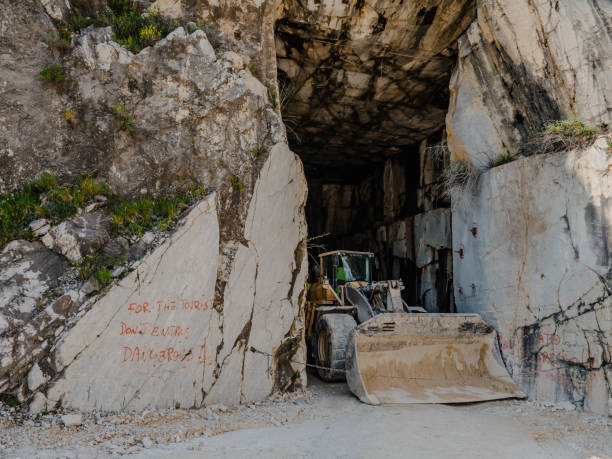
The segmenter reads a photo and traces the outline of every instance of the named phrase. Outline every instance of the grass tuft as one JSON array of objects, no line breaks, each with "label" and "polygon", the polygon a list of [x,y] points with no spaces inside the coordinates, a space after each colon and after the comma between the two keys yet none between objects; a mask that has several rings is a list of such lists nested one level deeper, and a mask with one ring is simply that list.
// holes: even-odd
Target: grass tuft
[{"label": "grass tuft", "polygon": [[112,279],[111,272],[109,269],[104,268],[97,271],[96,276],[98,283],[101,288],[111,283]]},{"label": "grass tuft", "polygon": [[239,191],[240,193],[244,193],[245,189],[244,183],[234,175],[232,175],[228,179],[233,189]]},{"label": "grass tuft", "polygon": [[579,120],[574,119],[570,120],[565,120],[549,123],[544,127],[543,134],[548,135],[559,135],[568,138],[580,139],[586,142],[594,141],[599,134],[599,131],[595,128],[589,126]]},{"label": "grass tuft", "polygon": [[57,63],[44,67],[39,74],[38,80],[45,81],[58,84],[62,83],[66,80],[66,76],[64,72],[63,67]]},{"label": "grass tuft", "polygon": [[133,123],[134,118],[127,108],[120,103],[118,103],[113,106],[113,113],[117,126],[122,130],[132,133],[134,132]]},{"label": "grass tuft", "polygon": [[[116,233],[128,235],[142,235],[144,231],[157,227],[161,230],[168,230],[179,215],[181,211],[204,196],[206,191],[201,187],[190,187],[173,197],[143,198],[137,200],[123,199],[117,196],[107,184],[99,183],[91,175],[83,174],[77,177],[74,184],[59,185],[55,176],[43,172],[39,178],[26,184],[23,189],[0,196],[0,249],[8,242],[15,239],[32,239],[33,235],[29,227],[30,222],[39,218],[45,218],[56,224],[77,214],[79,208],[85,208],[88,203],[93,201],[96,195],[106,196],[113,227]],[[83,266],[86,279],[95,272],[92,267]]]},{"label": "grass tuft", "polygon": [[546,124],[541,131],[523,143],[520,148],[521,154],[526,155],[552,153],[587,147],[593,144],[598,136],[602,134],[601,130],[589,125],[582,121],[576,119],[554,121]]},{"label": "grass tuft", "polygon": [[142,198],[138,200],[122,200],[111,204],[111,221],[115,232],[129,236],[136,235],[140,236],[146,231],[155,227],[163,231],[168,230],[175,219],[179,216],[181,211],[204,196],[204,189],[200,187],[198,188],[190,188],[176,196],[172,197],[150,198]]},{"label": "grass tuft", "polygon": [[10,407],[16,407],[20,405],[19,401],[17,397],[13,395],[5,393],[1,394],[0,395],[0,402]]},{"label": "grass tuft", "polygon": [[72,33],[69,27],[65,25],[61,24],[63,25],[58,26],[58,35],[57,33],[58,38],[65,46],[69,47],[71,44],[72,37]]},{"label": "grass tuft", "polygon": [[474,168],[468,161],[462,160],[450,162],[449,167],[445,169],[442,178],[444,189],[448,191],[459,187],[460,188],[466,186],[473,178],[477,174]]}]

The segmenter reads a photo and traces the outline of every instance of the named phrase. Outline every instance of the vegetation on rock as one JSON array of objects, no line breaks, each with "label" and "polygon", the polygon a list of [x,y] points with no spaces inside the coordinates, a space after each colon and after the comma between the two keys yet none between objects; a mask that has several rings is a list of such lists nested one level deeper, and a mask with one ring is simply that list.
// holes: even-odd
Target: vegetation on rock
[{"label": "vegetation on rock", "polygon": [[595,140],[599,134],[599,130],[590,126],[579,120],[573,119],[571,120],[562,120],[549,123],[544,127],[543,134],[546,135],[557,135],[569,138],[580,140],[586,143]]},{"label": "vegetation on rock", "polygon": [[102,253],[87,254],[77,267],[78,278],[82,281],[88,280],[93,277],[97,282],[97,287],[102,288],[111,283],[113,276],[110,270],[120,265],[124,264],[128,255],[124,254],[120,257],[114,257],[108,254]]},{"label": "vegetation on rock", "polygon": [[[108,185],[99,183],[89,175],[80,175],[73,184],[58,185],[56,177],[43,172],[40,178],[27,184],[20,190],[0,196],[0,250],[8,242],[15,239],[32,239],[36,236],[41,237],[43,233],[34,231],[45,225],[49,232],[49,223],[53,225],[68,219],[85,209],[85,213],[95,210],[101,206],[106,208],[105,213],[110,216],[110,229],[115,239],[109,250],[103,247],[85,255],[81,260],[72,263],[75,267],[74,276],[81,281],[87,281],[93,284],[90,291],[96,291],[110,284],[115,277],[119,277],[126,272],[127,263],[142,256],[154,238],[148,238],[146,242],[140,239],[145,231],[151,230],[168,231],[188,207],[204,196],[204,189],[191,187],[171,197],[124,199],[115,194]],[[37,226],[29,227],[32,221],[45,218],[47,222],[36,222]],[[41,302],[41,307],[58,295],[52,295]]]},{"label": "vegetation on rock", "polygon": [[171,197],[143,198],[136,200],[124,199],[115,194],[108,185],[99,183],[89,175],[80,175],[73,184],[58,185],[56,177],[50,174],[42,173],[40,178],[25,185],[23,189],[0,196],[0,249],[9,241],[16,239],[31,239],[33,235],[29,225],[34,219],[45,218],[55,225],[75,215],[97,196],[104,196],[107,200],[107,207],[111,216],[112,226],[115,233],[131,236],[142,235],[144,231],[156,227],[165,232],[182,211],[204,195],[204,189],[191,187]]},{"label": "vegetation on rock", "polygon": [[141,28],[139,32],[140,40],[145,46],[147,46],[154,43],[162,38],[162,30],[154,24],[149,24]]},{"label": "vegetation on rock", "polygon": [[[452,161],[444,171],[442,177],[442,186],[445,197],[451,197],[453,192],[470,190],[476,183],[480,173],[516,160],[521,156],[560,152],[575,149],[585,148],[591,145],[602,135],[606,136],[609,145],[608,152],[612,153],[612,140],[609,132],[589,125],[583,121],[575,119],[555,121],[548,123],[535,135],[523,143],[519,153],[505,152],[491,159],[486,163],[477,168],[466,160]],[[434,155],[440,155],[445,153],[445,146],[436,145],[433,151]],[[443,151],[440,154],[437,150]]]},{"label": "vegetation on rock", "polygon": [[243,182],[234,175],[232,175],[228,179],[233,189],[237,190],[241,193],[245,192],[245,187]]},{"label": "vegetation on rock", "polygon": [[96,274],[96,278],[98,282],[101,287],[108,285],[112,280],[112,278],[110,270],[109,270],[105,268],[98,270]]},{"label": "vegetation on rock", "polygon": [[66,108],[64,111],[65,120],[70,123],[71,123],[75,120],[75,116],[74,111],[70,108]]},{"label": "vegetation on rock", "polygon": [[57,63],[44,67],[41,71],[38,78],[41,81],[45,81],[55,83],[61,83],[66,80],[66,76],[62,67],[60,64]]},{"label": "vegetation on rock", "polygon": [[[115,258],[106,254],[88,254],[83,259],[81,263],[78,267],[78,277],[82,280],[86,280],[93,275],[98,276],[98,272],[107,268],[107,267],[116,265],[126,261],[124,260]],[[102,275],[103,279],[106,275]]]},{"label": "vegetation on rock", "polygon": [[453,190],[468,188],[475,180],[478,174],[475,168],[468,161],[462,160],[451,161],[448,167],[444,170],[442,177],[442,186],[444,190],[444,194],[446,197],[450,197]]},{"label": "vegetation on rock", "polygon": [[52,223],[57,223],[73,216],[81,208],[96,195],[110,196],[111,192],[109,186],[99,184],[89,175],[79,176],[74,185],[58,185],[56,178],[50,174],[42,173],[40,178],[25,185],[22,190],[0,196],[0,247],[4,246],[8,241],[19,238],[29,239],[33,236],[28,225],[33,220],[39,218],[49,219]]},{"label": "vegetation on rock", "polygon": [[191,188],[175,197],[161,198],[144,198],[137,200],[121,200],[111,205],[111,220],[115,231],[120,234],[131,235],[141,235],[147,230],[157,226],[160,230],[167,230],[171,224],[179,215],[181,211],[203,196],[204,192],[203,188],[195,189]]},{"label": "vegetation on rock", "polygon": [[123,104],[118,103],[113,106],[113,113],[117,126],[122,130],[132,133],[134,129],[133,128],[133,116]]},{"label": "vegetation on rock", "polygon": [[91,25],[102,27],[110,26],[113,30],[115,40],[131,51],[136,53],[165,37],[179,24],[166,19],[156,12],[146,12],[142,4],[129,0],[108,0],[108,11],[93,17],[86,16],[82,13],[78,13],[71,17],[69,32],[77,32]]},{"label": "vegetation on rock", "polygon": [[69,46],[71,44],[72,34],[70,28],[64,25],[60,25],[57,30],[58,30],[58,39],[62,41],[64,44]]},{"label": "vegetation on rock", "polygon": [[70,26],[64,24],[60,24],[57,28],[57,34],[53,38],[50,44],[55,48],[62,54],[66,53],[70,50],[72,41],[72,30]]},{"label": "vegetation on rock", "polygon": [[546,124],[541,131],[523,143],[520,149],[521,154],[527,155],[560,152],[573,149],[584,148],[591,145],[599,136],[603,134],[603,130],[589,125],[583,121],[576,119],[554,121]]}]

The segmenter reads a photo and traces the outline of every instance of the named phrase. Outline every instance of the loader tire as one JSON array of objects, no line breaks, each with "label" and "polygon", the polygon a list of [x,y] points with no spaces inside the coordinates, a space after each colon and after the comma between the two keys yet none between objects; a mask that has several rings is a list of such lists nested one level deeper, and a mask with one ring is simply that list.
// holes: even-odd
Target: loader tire
[{"label": "loader tire", "polygon": [[315,355],[318,373],[321,379],[328,382],[345,380],[345,365],[346,345],[349,334],[357,325],[355,320],[351,315],[345,314],[325,314],[317,322],[315,329],[316,340]]}]

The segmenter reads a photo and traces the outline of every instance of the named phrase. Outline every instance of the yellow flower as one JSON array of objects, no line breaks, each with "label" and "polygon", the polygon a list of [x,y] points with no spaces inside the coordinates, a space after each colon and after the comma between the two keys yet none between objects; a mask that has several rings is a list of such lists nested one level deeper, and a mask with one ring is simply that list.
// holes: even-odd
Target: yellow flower
[{"label": "yellow flower", "polygon": [[153,42],[158,40],[162,38],[162,31],[154,25],[148,25],[142,28],[141,28],[139,32],[141,41],[149,42]]}]

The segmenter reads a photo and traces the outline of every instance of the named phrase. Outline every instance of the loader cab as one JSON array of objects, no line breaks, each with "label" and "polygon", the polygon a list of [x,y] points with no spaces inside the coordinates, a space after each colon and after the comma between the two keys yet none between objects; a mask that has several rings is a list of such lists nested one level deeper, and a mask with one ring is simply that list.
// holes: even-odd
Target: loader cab
[{"label": "loader cab", "polygon": [[336,292],[338,291],[338,286],[353,282],[366,283],[371,283],[373,270],[375,264],[375,257],[373,253],[367,252],[335,251],[320,254],[321,276],[327,279],[329,283]]}]

